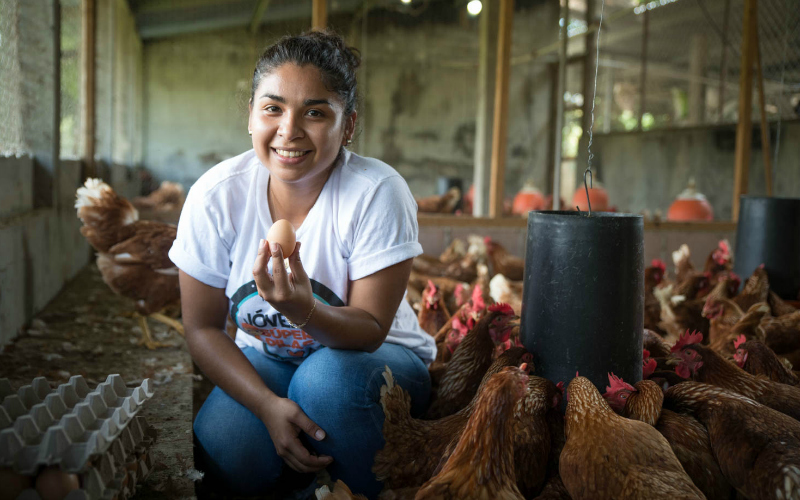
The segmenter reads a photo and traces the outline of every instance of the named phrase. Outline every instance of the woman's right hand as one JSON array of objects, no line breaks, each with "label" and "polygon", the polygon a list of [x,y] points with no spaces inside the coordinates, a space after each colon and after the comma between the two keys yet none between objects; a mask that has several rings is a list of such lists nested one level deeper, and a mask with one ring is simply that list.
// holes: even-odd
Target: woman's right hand
[{"label": "woman's right hand", "polygon": [[302,473],[315,472],[324,468],[332,462],[333,458],[329,456],[318,456],[312,455],[299,439],[300,432],[306,432],[310,437],[319,441],[325,438],[325,432],[310,419],[295,402],[287,398],[275,398],[263,413],[262,420],[266,426],[278,454],[292,469]]}]

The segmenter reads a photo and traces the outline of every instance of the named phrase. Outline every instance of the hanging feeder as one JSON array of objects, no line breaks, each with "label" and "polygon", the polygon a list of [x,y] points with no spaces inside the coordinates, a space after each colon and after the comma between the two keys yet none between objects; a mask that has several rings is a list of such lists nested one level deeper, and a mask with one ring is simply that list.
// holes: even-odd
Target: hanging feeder
[{"label": "hanging feeder", "polygon": [[644,262],[643,219],[641,215],[564,211],[530,212],[528,218],[521,330],[523,344],[534,356],[537,375],[568,384],[578,371],[601,389],[605,387],[608,372],[612,372],[632,384],[642,379],[642,341],[644,298]]},{"label": "hanging feeder", "polygon": [[734,271],[741,276],[749,276],[759,265],[764,264],[768,274],[771,289],[782,298],[788,300],[800,300],[800,199],[771,197],[741,196],[734,259]]},{"label": "hanging feeder", "polygon": [[712,221],[714,218],[714,212],[712,207],[704,195],[696,190],[696,185],[694,179],[690,178],[686,189],[678,195],[676,199],[671,205],[667,214],[667,220],[672,221]]},{"label": "hanging feeder", "polygon": [[526,215],[529,211],[536,210],[541,210],[545,208],[546,201],[544,196],[542,194],[535,186],[532,181],[527,181],[522,188],[516,195],[513,201],[512,209],[512,213],[516,215]]},{"label": "hanging feeder", "polygon": [[572,205],[582,211],[588,211],[590,203],[592,210],[600,212],[608,211],[609,205],[609,200],[607,191],[598,182],[598,186],[587,190],[582,187],[578,188],[573,196]]}]

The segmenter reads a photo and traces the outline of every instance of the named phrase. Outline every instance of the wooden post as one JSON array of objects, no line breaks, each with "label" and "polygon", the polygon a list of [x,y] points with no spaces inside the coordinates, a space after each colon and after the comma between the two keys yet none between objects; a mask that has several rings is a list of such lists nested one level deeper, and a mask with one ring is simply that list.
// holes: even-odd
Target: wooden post
[{"label": "wooden post", "polygon": [[96,72],[96,0],[82,0],[82,22],[83,26],[82,37],[82,50],[83,64],[82,77],[83,81],[82,90],[82,124],[83,156],[86,169],[85,173],[87,177],[96,177],[95,156],[96,135],[95,130],[95,118],[96,102],[95,98]]},{"label": "wooden post", "polygon": [[757,73],[758,92],[760,119],[760,125],[762,144],[762,149],[765,177],[765,184],[767,196],[772,196],[773,191],[771,162],[770,151],[770,133],[768,121],[766,116],[765,101],[764,80],[762,70],[762,64],[760,52],[760,41],[758,29],[757,10],[754,13],[754,27],[755,43],[754,49]]},{"label": "wooden post", "polygon": [[604,115],[603,128],[603,132],[607,133],[611,132],[611,124],[612,107],[614,95],[613,95],[615,72],[615,68],[609,67],[607,70],[607,74],[604,94],[603,117]]},{"label": "wooden post", "polygon": [[738,109],[739,115],[737,127],[735,153],[734,186],[732,205],[732,218],[734,222],[738,222],[740,203],[740,196],[747,193],[748,187],[748,179],[751,150],[752,118],[751,120],[754,42],[753,30],[754,26],[753,20],[756,7],[756,0],[745,0],[743,16],[743,36],[741,50],[740,88]]},{"label": "wooden post", "polygon": [[642,130],[642,119],[645,112],[646,100],[646,87],[647,65],[647,49],[649,34],[649,10],[645,9],[643,13],[643,28],[642,37],[641,60],[640,85],[640,105],[638,121],[638,128]]},{"label": "wooden post", "polygon": [[513,0],[500,0],[499,25],[495,90],[491,171],[489,215],[493,218],[501,217],[503,213],[504,186],[508,120],[507,114],[511,42],[511,37],[513,26],[513,14],[514,4]]},{"label": "wooden post", "polygon": [[689,83],[688,102],[688,123],[692,125],[698,125],[704,122],[705,116],[705,95],[706,91],[705,78],[705,72],[707,48],[707,40],[704,33],[697,33],[692,36],[691,40],[689,72],[692,78]]},{"label": "wooden post", "polygon": [[[593,100],[592,98],[596,92],[595,85],[595,69],[598,61],[596,59],[596,36],[585,36],[585,54],[583,68],[583,79],[582,90],[584,98],[583,105],[583,115],[581,119],[581,126],[583,133],[588,135],[589,129],[591,125],[591,116]],[[596,5],[595,0],[587,0],[586,7],[586,15],[585,20],[587,24],[587,28],[594,25],[596,21],[595,17]]]},{"label": "wooden post", "polygon": [[474,191],[473,206],[473,216],[485,216],[488,212],[488,187],[490,183],[490,167],[492,159],[492,120],[494,107],[495,87],[495,76],[497,63],[498,23],[498,4],[490,1],[485,3],[480,14],[478,78],[477,86],[478,92],[478,107],[476,119],[476,125],[473,178]]},{"label": "wooden post", "polygon": [[263,18],[264,14],[268,8],[271,0],[259,0],[259,1],[254,10],[251,20],[249,29],[252,34],[256,34]]},{"label": "wooden post", "polygon": [[312,28],[317,29],[325,29],[327,26],[327,0],[312,0]]},{"label": "wooden post", "polygon": [[724,118],[725,88],[727,73],[727,38],[729,24],[730,0],[725,0],[724,20],[723,23],[721,45],[722,43],[720,69],[719,92],[719,111],[718,122],[722,123]]},{"label": "wooden post", "polygon": [[[560,210],[561,178],[561,173],[563,153],[564,98],[567,73],[567,49],[569,41],[568,32],[568,28],[570,19],[569,12],[569,0],[562,0],[561,13],[561,17],[563,24],[561,30],[558,71],[556,89],[556,106],[554,143],[554,157],[553,166],[554,170],[553,179],[553,210]],[[588,98],[584,96],[585,101]]]}]

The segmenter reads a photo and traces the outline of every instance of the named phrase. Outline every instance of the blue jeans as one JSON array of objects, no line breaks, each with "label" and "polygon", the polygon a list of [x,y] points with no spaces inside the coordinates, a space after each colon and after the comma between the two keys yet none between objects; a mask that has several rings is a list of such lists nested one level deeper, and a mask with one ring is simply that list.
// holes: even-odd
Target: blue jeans
[{"label": "blue jeans", "polygon": [[[325,440],[303,439],[304,443],[319,454],[332,456],[334,460],[327,468],[333,479],[342,479],[353,491],[374,498],[383,489],[371,470],[376,452],[384,446],[382,431],[384,416],[380,402],[380,388],[385,383],[382,376],[385,365],[389,366],[398,384],[411,394],[412,414],[421,414],[427,405],[430,391],[430,379],[426,366],[410,349],[394,344],[385,343],[373,353],[323,348],[313,353],[299,365],[272,360],[251,347],[244,348],[243,352],[269,388],[277,395],[295,401],[309,418],[326,432]],[[266,493],[276,485],[285,465],[277,453],[265,426],[261,420],[219,388],[215,387],[199,411],[194,423],[196,467],[206,474],[204,482],[238,495],[254,495]]]}]

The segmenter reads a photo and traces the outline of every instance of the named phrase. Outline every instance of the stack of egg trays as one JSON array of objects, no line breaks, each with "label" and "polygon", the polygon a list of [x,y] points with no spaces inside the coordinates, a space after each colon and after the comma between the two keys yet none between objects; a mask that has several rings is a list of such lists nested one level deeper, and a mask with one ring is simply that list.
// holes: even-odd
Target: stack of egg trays
[{"label": "stack of egg trays", "polygon": [[[66,498],[70,500],[120,499],[130,497],[135,491],[136,483],[140,483],[152,471],[153,462],[148,450],[155,438],[155,431],[138,413],[143,403],[153,395],[151,380],[145,379],[139,387],[128,388],[119,374],[109,376],[92,391],[82,376],[74,376],[53,391],[44,376],[37,378],[14,393],[7,379],[0,379],[0,467],[11,467],[20,475],[35,476],[43,466],[57,465],[63,472],[80,475],[81,489],[72,492]],[[22,500],[34,500],[40,498],[34,489],[24,491],[18,498]]]}]

